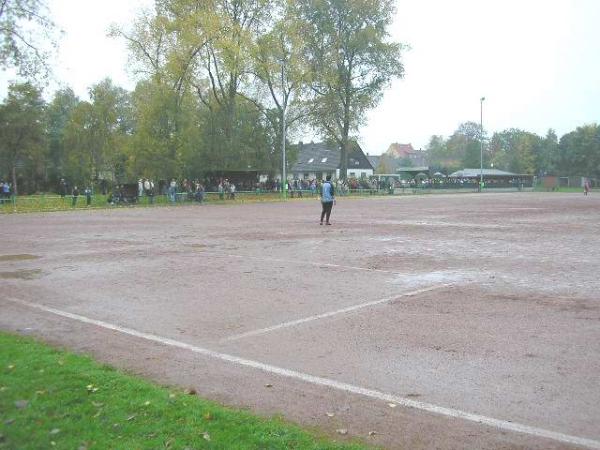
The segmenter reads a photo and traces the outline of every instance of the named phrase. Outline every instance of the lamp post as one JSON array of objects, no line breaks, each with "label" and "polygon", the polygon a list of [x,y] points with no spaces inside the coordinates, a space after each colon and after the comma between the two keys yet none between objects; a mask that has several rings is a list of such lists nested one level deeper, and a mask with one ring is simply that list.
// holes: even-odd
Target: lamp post
[{"label": "lamp post", "polygon": [[287,193],[287,184],[286,161],[286,109],[285,104],[282,111],[282,198],[286,201]]},{"label": "lamp post", "polygon": [[485,101],[485,97],[481,97],[480,100],[480,178],[479,191],[482,191],[483,187],[483,102]]}]

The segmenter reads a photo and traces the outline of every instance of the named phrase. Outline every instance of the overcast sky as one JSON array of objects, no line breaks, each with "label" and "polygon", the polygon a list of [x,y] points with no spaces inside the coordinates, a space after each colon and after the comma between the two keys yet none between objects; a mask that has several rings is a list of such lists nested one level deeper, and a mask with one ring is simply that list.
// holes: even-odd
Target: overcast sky
[{"label": "overcast sky", "polygon": [[[520,128],[543,135],[552,127],[561,135],[587,123],[600,122],[600,0],[398,0],[396,20],[391,31],[395,40],[412,46],[404,55],[405,78],[394,82],[386,92],[380,105],[368,115],[368,123],[360,131],[360,142],[366,152],[379,155],[393,142],[412,143],[415,148],[425,147],[432,134],[450,135],[462,121],[480,121],[480,97],[486,96],[483,110],[485,127],[489,134],[508,128]],[[134,84],[127,71],[127,55],[124,43],[107,37],[107,30],[111,23],[129,24],[140,7],[153,5],[153,0],[48,0],[54,20],[66,33],[60,44],[60,53],[54,66],[55,78],[72,87],[81,98],[87,98],[87,88],[107,76],[119,85],[131,90]],[[0,88],[5,91],[5,75]]]}]

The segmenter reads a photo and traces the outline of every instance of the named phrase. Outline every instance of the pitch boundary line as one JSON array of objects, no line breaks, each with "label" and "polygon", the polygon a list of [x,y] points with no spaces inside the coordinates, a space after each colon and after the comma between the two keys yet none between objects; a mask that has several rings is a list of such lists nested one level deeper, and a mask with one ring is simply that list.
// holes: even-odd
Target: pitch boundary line
[{"label": "pitch boundary line", "polygon": [[441,284],[408,292],[394,296],[348,307],[320,314],[282,323],[272,326],[243,333],[235,335],[219,340],[219,343],[225,343],[235,341],[246,338],[264,334],[274,331],[334,316],[351,312],[365,308],[391,302],[400,298],[413,296],[427,292],[452,286],[452,284]]},{"label": "pitch boundary line", "polygon": [[38,304],[14,298],[4,298],[10,302],[88,324],[169,346],[190,351],[211,358],[281,376],[319,386],[327,387],[384,402],[391,402],[406,407],[429,412],[435,414],[482,424],[501,430],[515,432],[565,443],[600,450],[600,441],[571,435],[472,413],[460,410],[418,401],[383,392],[283,368],[215,351],[159,336],[116,325]]}]

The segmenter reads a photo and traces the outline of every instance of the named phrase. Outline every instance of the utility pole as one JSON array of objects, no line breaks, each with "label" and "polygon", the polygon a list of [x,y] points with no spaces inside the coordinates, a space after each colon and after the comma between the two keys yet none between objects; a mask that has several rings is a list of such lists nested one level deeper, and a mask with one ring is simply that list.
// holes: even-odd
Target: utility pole
[{"label": "utility pole", "polygon": [[286,106],[284,105],[282,112],[282,196],[285,201],[287,194],[287,184],[286,161]]},{"label": "utility pole", "polygon": [[484,185],[483,182],[483,102],[485,101],[485,97],[481,97],[480,102],[480,178],[479,191],[482,191]]}]

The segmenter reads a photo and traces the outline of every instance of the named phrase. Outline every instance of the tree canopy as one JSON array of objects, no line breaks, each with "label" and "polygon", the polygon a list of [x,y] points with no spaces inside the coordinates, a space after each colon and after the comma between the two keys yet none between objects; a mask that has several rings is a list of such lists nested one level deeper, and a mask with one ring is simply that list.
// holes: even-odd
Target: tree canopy
[{"label": "tree canopy", "polygon": [[49,72],[48,60],[51,53],[56,47],[56,26],[49,18],[49,11],[45,0],[1,0],[0,5],[0,68],[15,68],[21,76],[31,78],[39,75],[46,76]]},{"label": "tree canopy", "polygon": [[[126,42],[137,84],[131,93],[107,79],[89,87],[88,95],[80,99],[68,88],[58,90],[47,104],[33,81],[11,84],[7,98],[0,104],[0,176],[29,192],[55,188],[62,176],[81,186],[105,180],[120,183],[147,177],[155,179],[193,178],[220,171],[256,171],[274,178],[281,175],[283,146],[306,128],[338,146],[341,152],[341,177],[345,177],[348,149],[365,120],[367,111],[377,105],[390,82],[405,75],[401,58],[406,46],[391,39],[388,30],[394,15],[393,0],[155,0],[154,9],[141,12],[129,29],[112,28],[111,35]],[[479,167],[482,142],[484,166],[535,175],[556,174],[600,177],[600,132],[597,124],[584,125],[559,138],[552,129],[543,137],[524,130],[509,129],[482,136],[479,124],[465,121],[447,138],[434,134],[426,148],[432,168],[448,172],[467,167]],[[7,0],[0,3],[0,67],[15,67],[31,78],[40,73],[48,47],[40,44],[43,39],[51,43],[55,27],[49,22],[45,0]],[[381,169],[390,166],[390,161],[381,160]]]}]

